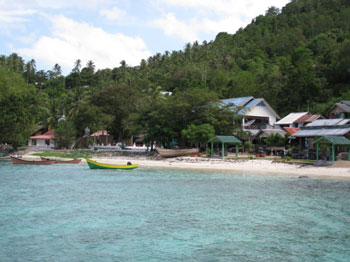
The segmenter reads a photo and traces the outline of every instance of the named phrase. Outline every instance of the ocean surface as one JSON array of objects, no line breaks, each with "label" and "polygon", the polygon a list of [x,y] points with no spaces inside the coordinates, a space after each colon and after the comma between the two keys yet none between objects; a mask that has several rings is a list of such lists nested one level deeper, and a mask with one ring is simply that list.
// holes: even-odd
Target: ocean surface
[{"label": "ocean surface", "polygon": [[29,261],[224,261],[300,261],[304,262],[331,261],[350,261],[350,180],[302,179],[294,177],[239,174],[235,173],[154,169],[139,168],[133,171],[91,170],[85,164],[40,166],[13,165],[9,162],[0,162],[0,262]]}]

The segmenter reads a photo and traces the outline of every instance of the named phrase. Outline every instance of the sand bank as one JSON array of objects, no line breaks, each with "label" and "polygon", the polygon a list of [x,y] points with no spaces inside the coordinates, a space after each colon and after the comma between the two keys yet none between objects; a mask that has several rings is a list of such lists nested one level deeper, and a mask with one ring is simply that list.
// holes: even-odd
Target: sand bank
[{"label": "sand bank", "polygon": [[134,164],[139,164],[139,167],[144,168],[170,168],[185,169],[208,170],[226,171],[236,173],[244,173],[267,174],[301,176],[318,177],[349,178],[350,180],[350,163],[342,161],[338,161],[333,166],[325,167],[319,167],[310,165],[279,163],[277,163],[272,160],[231,160],[213,159],[201,157],[181,157],[166,159],[154,159],[143,157],[132,158],[128,157],[104,157],[98,158],[94,157],[93,159],[101,163],[120,164],[126,164],[129,160]]},{"label": "sand bank", "polygon": [[[318,166],[298,164],[292,164],[276,162],[273,159],[269,160],[250,160],[214,159],[203,157],[181,157],[165,159],[158,159],[147,157],[129,157],[119,156],[105,157],[92,157],[92,159],[98,162],[110,164],[125,164],[130,161],[134,164],[138,164],[140,168],[168,168],[196,170],[210,170],[244,174],[253,174],[284,175],[302,177],[313,177],[336,178],[350,179],[350,161],[337,161],[331,166],[324,167]],[[35,158],[39,159],[39,156],[25,155],[24,158],[32,159]],[[85,159],[83,159],[81,163],[86,165]]]}]

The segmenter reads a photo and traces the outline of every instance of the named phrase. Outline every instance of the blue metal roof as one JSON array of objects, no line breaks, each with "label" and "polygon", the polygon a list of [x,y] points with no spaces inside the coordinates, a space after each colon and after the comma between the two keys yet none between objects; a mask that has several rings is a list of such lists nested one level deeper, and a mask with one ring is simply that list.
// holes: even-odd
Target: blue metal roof
[{"label": "blue metal roof", "polygon": [[221,100],[225,105],[232,104],[236,106],[237,107],[245,106],[245,104],[246,104],[253,99],[255,98],[251,96],[247,96],[249,97],[241,97],[235,98],[223,99]]},{"label": "blue metal roof", "polygon": [[[255,98],[251,100],[238,112],[238,114],[242,114],[246,113],[249,109],[255,106],[261,102],[263,103],[262,100],[262,98]],[[262,106],[266,106],[265,104]]]}]

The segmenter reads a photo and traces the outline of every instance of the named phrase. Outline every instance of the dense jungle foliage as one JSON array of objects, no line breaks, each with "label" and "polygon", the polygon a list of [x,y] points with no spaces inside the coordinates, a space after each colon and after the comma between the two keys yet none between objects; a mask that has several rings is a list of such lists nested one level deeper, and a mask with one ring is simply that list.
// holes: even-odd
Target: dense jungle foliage
[{"label": "dense jungle foliage", "polygon": [[[65,114],[75,130],[77,137],[81,136],[85,127],[89,127],[92,132],[101,129],[107,129],[119,141],[132,135],[143,133],[146,141],[160,141],[168,144],[174,140],[184,143],[200,142],[202,138],[196,138],[194,125],[207,130],[203,133],[212,133],[213,128],[218,135],[229,135],[234,128],[235,115],[225,108],[217,108],[214,102],[222,98],[246,96],[264,97],[273,108],[282,116],[294,111],[307,111],[325,114],[332,104],[343,99],[350,99],[350,0],[293,0],[281,10],[274,7],[269,8],[264,15],[256,17],[246,28],[238,30],[235,34],[219,33],[213,42],[187,43],[183,50],[160,53],[141,61],[140,65],[135,67],[128,66],[126,61],[121,61],[119,66],[112,69],[95,70],[94,62],[90,60],[84,68],[78,58],[69,76],[63,76],[58,63],[49,71],[37,70],[34,60],[26,62],[15,53],[0,58],[0,143],[11,143],[16,146],[23,144],[36,125],[42,124],[52,128],[57,127],[58,119]],[[160,91],[174,92],[170,96]]]}]

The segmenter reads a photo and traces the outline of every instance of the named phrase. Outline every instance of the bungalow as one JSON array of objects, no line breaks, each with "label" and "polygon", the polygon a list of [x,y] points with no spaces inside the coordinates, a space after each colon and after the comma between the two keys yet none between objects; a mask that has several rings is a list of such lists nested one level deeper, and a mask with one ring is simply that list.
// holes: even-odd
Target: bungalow
[{"label": "bungalow", "polygon": [[55,146],[54,134],[54,130],[50,130],[45,133],[41,135],[35,135],[30,137],[28,144],[29,147],[34,148],[54,148]]},{"label": "bungalow", "polygon": [[341,118],[350,118],[350,101],[341,101],[338,103],[334,104],[330,110],[329,111],[329,115],[330,119]]},{"label": "bungalow", "polygon": [[304,137],[308,138],[312,137],[329,136],[344,136],[344,135],[348,137],[350,136],[350,119],[318,119],[302,128],[297,132],[292,135],[294,137]]},{"label": "bungalow", "polygon": [[350,137],[350,119],[319,119],[310,123],[305,126],[300,128],[300,130],[292,134],[291,138],[299,138],[299,151],[304,148],[307,149],[312,149],[312,143],[315,138],[323,136],[344,136],[348,138]]},{"label": "bungalow", "polygon": [[243,116],[242,121],[242,126],[244,130],[252,130],[269,129],[273,129],[276,122],[280,117],[273,109],[265,100],[264,98],[255,98],[251,96],[247,97],[243,97],[224,99],[220,101],[225,105],[233,106],[231,107],[238,110],[238,114]]},{"label": "bungalow", "polygon": [[302,127],[318,119],[323,118],[321,115],[312,115],[311,113],[307,112],[294,112],[287,115],[287,116],[276,122],[276,128],[279,129],[283,129],[290,133],[292,135]]},{"label": "bungalow", "polygon": [[113,137],[109,134],[107,130],[99,130],[91,135],[91,136],[93,139],[93,143],[94,145],[107,146],[112,144],[113,142]]}]

